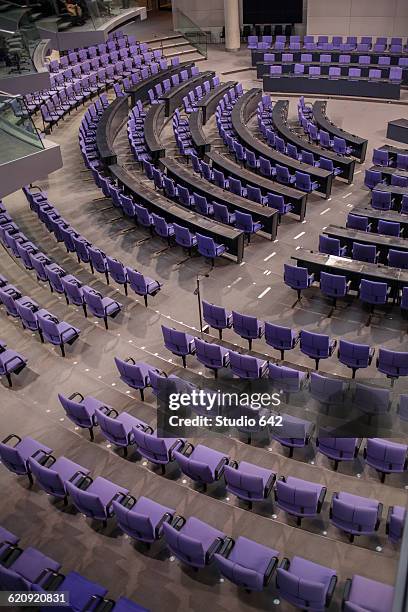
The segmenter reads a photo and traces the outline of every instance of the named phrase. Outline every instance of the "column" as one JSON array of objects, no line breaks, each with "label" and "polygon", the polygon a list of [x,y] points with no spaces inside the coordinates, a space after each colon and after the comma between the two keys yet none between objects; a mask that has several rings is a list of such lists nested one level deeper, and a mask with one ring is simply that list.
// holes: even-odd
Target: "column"
[{"label": "column", "polygon": [[226,50],[234,52],[240,50],[240,27],[239,4],[239,0],[224,0],[224,12],[225,34],[225,46]]}]

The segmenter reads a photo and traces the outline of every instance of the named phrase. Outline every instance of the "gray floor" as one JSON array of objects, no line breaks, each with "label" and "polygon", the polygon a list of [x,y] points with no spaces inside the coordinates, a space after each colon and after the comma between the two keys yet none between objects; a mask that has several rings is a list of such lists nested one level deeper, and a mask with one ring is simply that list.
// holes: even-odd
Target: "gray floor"
[{"label": "gray floor", "polygon": [[[210,266],[198,256],[185,261],[185,253],[177,247],[158,253],[165,246],[157,237],[137,244],[148,235],[140,229],[121,234],[133,224],[120,216],[102,199],[80,157],[77,135],[83,109],[70,115],[53,133],[52,139],[61,144],[64,168],[39,183],[70,223],[89,240],[105,252],[163,282],[163,288],[146,310],[141,300],[125,296],[122,289],[106,285],[102,276],[94,276],[47,233],[29,208],[21,192],[8,197],[4,203],[24,232],[69,272],[123,303],[123,311],[106,332],[103,325],[60,299],[2,250],[0,260],[0,272],[44,307],[82,329],[80,338],[63,359],[57,350],[43,344],[0,310],[0,337],[29,357],[29,367],[16,381],[12,390],[0,385],[1,411],[0,438],[12,432],[37,438],[52,447],[56,456],[64,455],[131,490],[136,497],[142,494],[172,507],[185,516],[194,515],[236,537],[244,535],[279,550],[281,557],[299,555],[337,569],[339,582],[331,610],[338,610],[345,578],[357,573],[393,584],[400,551],[385,536],[385,512],[390,504],[406,505],[407,475],[393,475],[381,484],[376,473],[365,466],[362,457],[334,472],[330,464],[310,447],[289,458],[278,444],[258,436],[250,447],[238,431],[211,433],[200,430],[188,438],[223,451],[235,459],[246,460],[273,469],[279,475],[292,475],[324,484],[328,489],[325,506],[319,519],[304,522],[300,528],[269,501],[250,511],[218,485],[203,493],[173,467],[164,477],[134,454],[126,460],[98,434],[93,444],[65,418],[57,398],[57,391],[69,395],[75,391],[100,397],[119,411],[126,410],[155,426],[156,404],[149,390],[144,403],[119,380],[112,357],[133,357],[205,385],[212,377],[191,357],[184,372],[178,360],[163,348],[160,324],[168,324],[197,334],[198,322],[197,299],[194,293],[197,275],[208,272]],[[275,244],[257,236],[246,250],[241,266],[221,259],[202,283],[202,297],[224,306],[299,329],[319,330],[328,334],[401,350],[407,346],[407,324],[397,308],[374,318],[371,327],[363,326],[368,315],[356,300],[341,304],[329,320],[330,305],[321,298],[318,288],[309,290],[301,304],[292,310],[294,295],[283,283],[282,267],[298,246],[317,249],[318,233],[328,223],[343,223],[351,206],[369,202],[369,193],[362,185],[365,166],[369,167],[373,147],[384,143],[387,121],[404,115],[403,106],[358,101],[330,100],[327,113],[336,124],[369,139],[368,161],[358,169],[353,186],[336,180],[331,200],[310,195],[306,223],[300,224],[294,219],[284,218]],[[105,531],[68,507],[66,511],[35,487],[1,469],[0,523],[21,536],[23,546],[34,545],[61,562],[65,572],[74,569],[107,586],[111,597],[125,594],[154,612],[164,610],[270,610],[278,607],[273,585],[263,593],[249,595],[218,576],[214,569],[196,573],[182,566],[160,544],[149,551],[131,542],[111,524]],[[333,492],[342,490],[374,498],[384,503],[384,522],[374,538],[359,537],[353,545],[328,522],[328,504]],[[219,74],[250,65],[249,51],[230,55],[214,46],[202,68],[215,67]],[[135,171],[123,132],[116,143],[121,161]],[[350,377],[347,370],[333,358],[321,365],[324,371]],[[287,356],[291,363],[311,368],[312,364],[296,349]],[[251,71],[236,75],[246,88],[259,85]],[[246,343],[229,330],[225,335],[226,342],[246,349]],[[253,344],[257,352],[277,358],[262,339]],[[359,378],[381,378],[373,366]],[[314,417],[319,409],[309,402],[305,409]],[[407,388],[403,381],[395,385],[395,396]],[[174,150],[170,132],[166,129],[170,155]],[[295,119],[296,101],[292,99],[290,116]],[[407,431],[399,430],[400,439],[407,440]],[[281,610],[294,609],[281,601]],[[216,138],[213,124],[208,126]]]}]

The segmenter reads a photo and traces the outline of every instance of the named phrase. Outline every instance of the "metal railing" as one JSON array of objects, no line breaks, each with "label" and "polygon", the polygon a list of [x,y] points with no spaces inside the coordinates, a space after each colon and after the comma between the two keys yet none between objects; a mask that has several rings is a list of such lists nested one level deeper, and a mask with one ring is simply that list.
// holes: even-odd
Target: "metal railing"
[{"label": "metal railing", "polygon": [[175,30],[179,32],[189,41],[191,45],[195,47],[199,53],[207,59],[207,53],[208,35],[196,24],[180,10],[176,8],[176,25]]},{"label": "metal railing", "polygon": [[397,576],[395,586],[392,612],[405,612],[408,608],[408,577],[407,573],[408,561],[408,512],[405,516],[405,522],[401,544],[400,553]]}]

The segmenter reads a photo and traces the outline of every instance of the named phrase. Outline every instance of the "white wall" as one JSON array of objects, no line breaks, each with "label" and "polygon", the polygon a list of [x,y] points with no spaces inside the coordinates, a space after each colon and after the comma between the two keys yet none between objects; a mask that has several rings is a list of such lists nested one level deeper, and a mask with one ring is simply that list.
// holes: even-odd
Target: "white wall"
[{"label": "white wall", "polygon": [[408,37],[408,0],[308,0],[307,13],[307,34],[314,35],[340,35],[345,36],[349,35],[362,36],[397,36]]}]

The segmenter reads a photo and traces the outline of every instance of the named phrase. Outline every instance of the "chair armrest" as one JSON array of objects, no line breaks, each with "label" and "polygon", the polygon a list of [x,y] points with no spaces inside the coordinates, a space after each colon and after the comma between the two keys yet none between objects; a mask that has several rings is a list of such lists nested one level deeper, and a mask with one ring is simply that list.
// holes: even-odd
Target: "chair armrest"
[{"label": "chair armrest", "polygon": [[173,459],[173,453],[177,448],[177,447],[181,446],[181,450],[184,446],[184,442],[180,439],[177,439],[169,449],[168,454],[169,458]]},{"label": "chair armrest", "polygon": [[381,521],[382,514],[383,508],[383,504],[381,503],[379,503],[378,508],[376,525],[375,526],[375,530],[376,532],[379,528]]},{"label": "chair armrest", "polygon": [[215,476],[217,480],[221,477],[224,471],[225,465],[227,465],[229,462],[229,458],[227,457],[223,457],[218,464],[215,469]]},{"label": "chair armrest", "polygon": [[218,554],[219,554],[226,558],[228,557],[235,543],[234,539],[228,536],[224,539],[223,544],[218,552]]},{"label": "chair armrest", "polygon": [[[85,474],[80,470],[78,470],[69,480],[69,482],[75,483],[73,482],[80,476],[83,478],[74,486],[76,486],[82,490],[84,490],[89,487],[92,482],[93,482],[93,478],[89,475]],[[84,485],[87,484],[85,488]]]},{"label": "chair armrest", "polygon": [[324,502],[327,491],[327,487],[323,487],[321,490],[318,501],[317,510],[318,513],[320,513]]},{"label": "chair armrest", "polygon": [[183,516],[179,515],[175,515],[173,518],[172,523],[172,527],[178,531],[180,531],[186,522],[186,520]]},{"label": "chair armrest", "polygon": [[162,527],[165,522],[170,523],[171,523],[172,518],[172,514],[168,513],[167,511],[160,520],[156,527],[155,532],[156,539],[160,539],[162,532]]},{"label": "chair armrest", "polygon": [[73,330],[77,333],[74,327],[70,327],[70,328],[61,333],[61,340],[63,340],[64,336],[65,335],[72,330]]},{"label": "chair armrest", "polygon": [[183,455],[188,456],[190,456],[194,449],[194,445],[190,442],[186,442],[184,445],[183,450],[181,451]]},{"label": "chair armrest", "polygon": [[352,583],[352,579],[348,578],[345,583],[345,584],[342,601],[341,609],[344,610],[344,603],[348,601],[351,589]]},{"label": "chair armrest", "polygon": [[207,551],[206,555],[206,559],[208,563],[212,558],[214,554],[220,551],[224,542],[224,539],[220,537],[217,537],[213,542]]},{"label": "chair armrest", "polygon": [[357,457],[359,453],[363,439],[364,438],[362,438],[357,439],[357,441],[354,456]]},{"label": "chair armrest", "polygon": [[278,565],[279,560],[278,557],[272,557],[266,569],[264,576],[264,586],[266,586],[269,584],[272,577]]},{"label": "chair armrest", "polygon": [[125,362],[127,363],[131,362],[129,363],[132,363],[134,366],[136,362],[135,362],[134,358],[130,357],[129,356],[126,360],[125,358]]},{"label": "chair armrest", "polygon": [[390,506],[388,510],[386,522],[386,526],[385,530],[387,535],[389,534],[390,530],[390,526],[391,518],[394,508],[394,506]]},{"label": "chair armrest", "polygon": [[264,496],[265,498],[268,497],[269,493],[270,493],[273,486],[276,480],[276,474],[272,473],[268,479],[268,480],[264,487]]},{"label": "chair armrest", "polygon": [[84,611],[82,612],[87,612],[93,610],[95,610],[96,606],[95,605],[96,602],[110,602],[115,603],[111,600],[108,600],[96,595],[92,595],[82,610]]},{"label": "chair armrest", "polygon": [[279,565],[279,569],[283,569],[287,571],[290,567],[290,561],[287,557],[283,558]]},{"label": "chair armrest", "polygon": [[2,441],[3,444],[7,444],[11,439],[16,438],[18,442],[17,443],[21,442],[23,440],[16,434],[11,434],[4,439]]},{"label": "chair armrest", "polygon": [[110,416],[113,412],[115,416],[115,418],[119,416],[119,414],[117,410],[113,408],[109,408],[111,409],[106,409],[105,412],[106,416]]},{"label": "chair armrest", "polygon": [[335,575],[331,578],[326,596],[326,608],[330,605],[334,592],[337,582],[337,576]]}]

